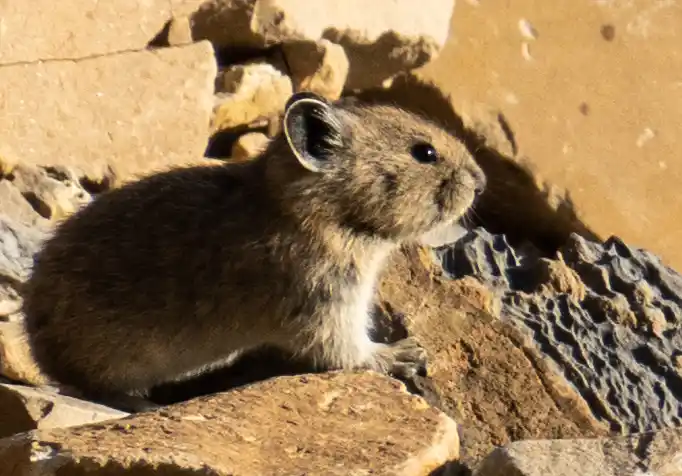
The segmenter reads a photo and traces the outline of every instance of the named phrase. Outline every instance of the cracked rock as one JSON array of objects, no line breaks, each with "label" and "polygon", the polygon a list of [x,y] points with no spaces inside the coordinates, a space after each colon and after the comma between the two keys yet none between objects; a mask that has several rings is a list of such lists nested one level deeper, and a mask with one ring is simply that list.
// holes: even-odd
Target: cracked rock
[{"label": "cracked rock", "polygon": [[13,63],[82,58],[126,51],[144,49],[151,39],[160,31],[172,13],[168,0],[119,0],[115,3],[101,2],[94,0],[73,0],[58,2],[47,0],[32,0],[31,2],[15,1],[0,2],[0,18],[2,22],[0,29],[0,65]]},{"label": "cracked rock", "polygon": [[208,39],[218,47],[241,48],[261,48],[294,41],[316,42],[325,39],[342,46],[348,57],[350,67],[346,87],[352,90],[381,85],[383,81],[403,71],[420,67],[435,58],[444,46],[449,32],[449,26],[455,2],[451,0],[427,0],[420,2],[409,0],[394,0],[390,2],[368,2],[361,0],[347,0],[343,2],[328,0],[316,2],[314,8],[309,2],[301,0],[208,0],[191,15],[193,39]]},{"label": "cracked rock", "polygon": [[212,46],[207,41],[185,46],[123,53],[72,61],[49,61],[0,67],[0,128],[3,132],[0,154],[2,161],[9,164],[40,165],[75,167],[88,177],[99,178],[111,173],[111,169],[123,180],[169,166],[200,161],[208,142],[208,128],[212,106],[216,65]]},{"label": "cracked rock", "polygon": [[122,474],[135,474],[151,467],[166,475],[197,473],[221,475],[290,474],[384,474],[405,475],[428,474],[458,457],[459,443],[456,423],[420,398],[409,394],[400,382],[375,373],[340,373],[280,377],[224,393],[198,398],[153,412],[138,414],[118,420],[63,429],[39,430],[0,440],[0,459],[11,474],[40,474],[41,470],[73,475],[87,470],[90,475],[107,474],[115,467]]}]

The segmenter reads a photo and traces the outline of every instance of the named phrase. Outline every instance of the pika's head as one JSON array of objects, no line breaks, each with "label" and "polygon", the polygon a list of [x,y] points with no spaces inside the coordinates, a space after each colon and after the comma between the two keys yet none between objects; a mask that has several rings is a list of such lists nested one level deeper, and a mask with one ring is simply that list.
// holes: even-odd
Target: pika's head
[{"label": "pika's head", "polygon": [[283,136],[295,160],[290,161],[299,169],[293,184],[300,198],[315,203],[317,212],[336,222],[340,226],[355,233],[398,242],[414,239],[459,219],[472,205],[476,197],[485,188],[485,176],[462,142],[429,120],[394,106],[342,100],[332,104],[312,93],[296,93],[287,102],[283,119]]}]

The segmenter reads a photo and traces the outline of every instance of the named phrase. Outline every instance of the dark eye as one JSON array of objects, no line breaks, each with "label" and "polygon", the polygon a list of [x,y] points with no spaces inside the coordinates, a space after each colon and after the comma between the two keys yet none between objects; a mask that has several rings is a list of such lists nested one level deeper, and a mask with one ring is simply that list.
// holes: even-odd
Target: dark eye
[{"label": "dark eye", "polygon": [[425,142],[420,142],[413,145],[411,150],[411,154],[418,162],[428,164],[435,163],[438,159],[438,154],[434,147],[430,144]]}]

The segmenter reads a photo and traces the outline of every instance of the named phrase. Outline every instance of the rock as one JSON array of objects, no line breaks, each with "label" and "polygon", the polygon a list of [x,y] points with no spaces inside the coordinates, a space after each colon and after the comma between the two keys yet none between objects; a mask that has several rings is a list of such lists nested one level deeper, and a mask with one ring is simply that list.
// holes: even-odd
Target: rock
[{"label": "rock", "polygon": [[404,315],[405,332],[415,336],[428,353],[427,376],[415,378],[411,385],[432,405],[441,409],[461,424],[461,461],[471,467],[496,446],[520,439],[593,437],[607,434],[608,427],[596,419],[583,397],[573,389],[560,372],[544,363],[540,354],[508,323],[499,318],[502,293],[488,283],[481,283],[472,277],[455,280],[448,279],[441,264],[433,258],[433,250],[408,247],[395,254],[381,282],[378,299],[390,312]]},{"label": "rock", "polygon": [[293,42],[285,44],[283,48],[290,71],[295,92],[308,91],[315,93],[333,101],[341,97],[349,70],[349,62],[343,47],[322,38],[318,43],[306,42]]},{"label": "rock", "polygon": [[37,429],[63,428],[121,418],[129,414],[100,405],[57,394],[52,394],[37,388],[0,383],[0,438],[4,438],[15,434]]},{"label": "rock", "polygon": [[188,44],[192,43],[192,34],[190,21],[188,17],[180,17],[178,18],[174,18],[170,21],[169,26],[168,34],[167,38],[169,45],[174,46]]},{"label": "rock", "polygon": [[0,202],[2,205],[0,212],[4,215],[6,219],[14,221],[30,227],[38,227],[45,226],[49,221],[43,217],[34,209],[29,201],[22,194],[12,182],[5,177],[0,179]]},{"label": "rock", "polygon": [[251,132],[240,136],[234,144],[232,149],[232,153],[230,159],[236,161],[246,160],[254,158],[260,154],[267,146],[269,142],[269,138],[265,134],[257,132]]},{"label": "rock", "polygon": [[335,373],[276,378],[229,392],[200,398],[147,413],[142,413],[114,421],[63,429],[41,430],[0,441],[0,459],[17,473],[50,471],[68,474],[88,470],[89,474],[107,474],[112,467],[134,472],[143,468],[157,468],[165,474],[203,473],[241,475],[266,474],[393,474],[406,475],[427,474],[459,456],[457,424],[439,411],[428,406],[421,398],[408,394],[401,383],[387,377],[368,372],[364,373]]},{"label": "rock", "polygon": [[322,39],[326,39],[343,47],[348,57],[350,68],[346,85],[351,90],[380,85],[383,81],[400,72],[422,66],[436,57],[444,45],[449,31],[449,22],[454,9],[454,0],[428,0],[418,3],[408,0],[369,3],[359,0],[339,2],[328,0],[311,8],[310,4],[301,0],[275,0],[266,2],[255,0],[209,0],[191,15],[193,39],[208,39],[218,47],[241,48],[261,48],[293,41],[306,41],[315,43]]},{"label": "rock", "polygon": [[42,374],[38,368],[31,355],[29,346],[23,331],[23,327],[21,322],[0,322],[0,375],[8,378],[16,382],[26,383],[32,385],[45,385],[49,382]]},{"label": "rock", "polygon": [[[2,40],[0,44],[0,64],[55,60],[76,59],[132,50],[144,49],[151,39],[157,35],[171,14],[168,0],[150,0],[143,2],[135,0],[122,0],[110,5],[91,0],[74,0],[56,3],[46,0],[36,0],[31,2],[1,2],[0,7],[0,17],[2,21]],[[43,97],[45,92],[38,89]]]},{"label": "rock", "polygon": [[217,81],[218,85],[212,121],[212,128],[213,132],[251,124],[260,120],[266,120],[272,116],[279,114],[284,108],[286,102],[293,92],[291,79],[271,64],[255,62],[243,65],[235,65],[222,72]]},{"label": "rock", "polygon": [[[535,0],[520,0],[500,6],[498,2],[457,2],[456,14],[451,17],[451,38],[437,59],[418,71],[420,75],[437,83],[444,92],[452,95],[456,111],[469,113],[474,105],[483,103],[500,112],[532,176],[554,188],[546,197],[546,207],[558,213],[572,212],[585,229],[592,230],[595,240],[617,235],[630,244],[650,250],[675,269],[682,269],[682,229],[677,218],[682,210],[682,194],[678,193],[682,162],[679,158],[682,100],[679,83],[682,63],[677,55],[671,62],[671,51],[682,42],[682,11],[678,2],[664,1],[653,7],[647,2],[599,1],[563,4],[540,10]],[[503,192],[510,216],[527,213],[527,203]],[[466,65],[461,72],[453,72],[453,65]]]},{"label": "rock", "polygon": [[74,167],[96,182],[113,171],[122,181],[165,167],[200,161],[208,142],[208,128],[212,104],[216,65],[212,47],[207,41],[186,46],[117,54],[74,61],[51,61],[0,67],[0,128],[4,133],[0,149],[1,160],[10,164],[41,165]]},{"label": "rock", "polygon": [[33,260],[33,255],[39,248],[46,235],[46,231],[37,228],[33,228],[10,219],[0,211],[0,282],[4,282],[19,283],[25,281],[28,277]]},{"label": "rock", "polygon": [[56,221],[66,217],[91,201],[91,195],[81,187],[78,175],[74,171],[66,167],[36,167],[19,164],[11,171],[11,182],[18,190],[32,205],[35,211],[45,218],[51,220]]},{"label": "rock", "polygon": [[508,323],[525,336],[583,397],[596,417],[609,425],[612,432],[642,432],[682,424],[682,378],[677,371],[676,360],[677,350],[682,347],[682,275],[664,265],[658,257],[648,251],[628,246],[616,236],[599,245],[573,234],[555,260],[543,259],[533,252],[514,249],[501,235],[494,236],[482,229],[476,229],[456,243],[436,251],[446,275],[453,278],[474,277],[501,294],[501,314]]},{"label": "rock", "polygon": [[635,434],[625,437],[590,439],[523,441],[515,442],[493,451],[474,472],[473,476],[577,476],[590,475],[611,476],[634,475],[662,475],[671,476],[680,474],[682,453],[682,429],[666,429],[656,432]]}]

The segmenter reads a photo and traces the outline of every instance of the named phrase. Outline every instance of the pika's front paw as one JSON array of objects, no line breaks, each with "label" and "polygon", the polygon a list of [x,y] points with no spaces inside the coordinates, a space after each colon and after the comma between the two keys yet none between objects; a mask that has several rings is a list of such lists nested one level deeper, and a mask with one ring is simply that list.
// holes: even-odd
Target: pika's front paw
[{"label": "pika's front paw", "polygon": [[414,337],[410,337],[400,340],[392,344],[384,344],[378,352],[377,357],[384,371],[398,378],[410,378],[416,375],[426,375],[427,352],[422,348]]}]

